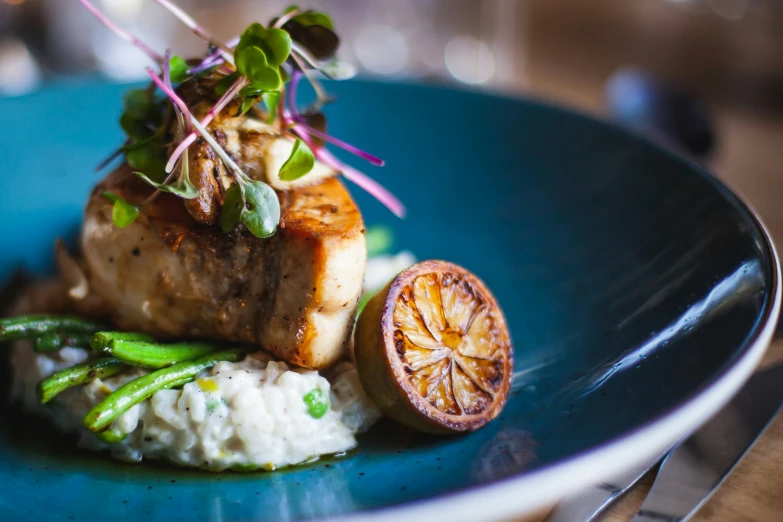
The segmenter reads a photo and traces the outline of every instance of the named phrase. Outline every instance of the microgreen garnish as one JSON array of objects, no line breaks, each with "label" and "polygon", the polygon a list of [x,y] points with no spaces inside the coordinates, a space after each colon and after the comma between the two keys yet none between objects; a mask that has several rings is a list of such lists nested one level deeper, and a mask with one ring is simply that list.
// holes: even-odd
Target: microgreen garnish
[{"label": "microgreen garnish", "polygon": [[302,11],[297,5],[292,5],[285,10],[285,14],[296,12],[297,14],[290,19],[306,27],[313,26],[320,26],[334,31],[334,26],[332,20],[326,13],[313,11],[314,10]]},{"label": "microgreen garnish", "polygon": [[79,0],[82,5],[105,26],[115,33],[119,37],[129,42],[137,47],[155,62],[160,63],[163,61],[163,57],[157,53],[148,46],[138,39],[134,37],[107,18],[93,5],[87,0]]},{"label": "microgreen garnish", "polygon": [[215,90],[216,95],[220,96],[224,96],[240,78],[240,74],[237,70],[231,74],[225,76],[218,81],[216,85]]},{"label": "microgreen garnish", "polygon": [[268,185],[258,181],[250,181],[243,185],[239,185],[243,188],[245,201],[240,216],[240,221],[257,237],[264,238],[273,235],[277,229],[280,218],[280,208],[277,193]]},{"label": "microgreen garnish", "polygon": [[[266,26],[259,23],[250,24],[241,35],[227,44],[222,44],[186,13],[168,0],[156,0],[186,25],[198,36],[210,44],[203,60],[190,62],[179,56],[171,56],[168,51],[162,56],[106,18],[87,0],[79,0],[91,13],[116,34],[137,46],[161,67],[160,74],[147,70],[154,84],[148,89],[130,91],[125,98],[125,108],[120,123],[127,136],[126,143],[119,149],[136,175],[155,189],[187,199],[198,198],[199,192],[189,179],[187,150],[200,134],[236,180],[226,192],[219,224],[228,233],[240,222],[258,237],[267,237],[275,233],[280,217],[280,207],[277,195],[269,185],[247,176],[206,130],[212,120],[236,99],[240,108],[227,117],[235,117],[248,112],[263,101],[267,124],[275,126],[281,136],[293,142],[292,152],[277,174],[280,181],[295,181],[311,172],[316,160],[320,160],[372,194],[399,216],[403,216],[404,208],[396,198],[371,179],[337,160],[325,147],[325,143],[336,145],[378,166],[384,165],[382,160],[326,133],[326,119],[321,111],[323,105],[332,101],[316,78],[316,71],[326,76],[348,77],[353,69],[334,58],[339,42],[332,19],[325,13],[291,6]],[[216,95],[220,98],[201,121],[195,120],[173,85],[197,81],[206,73],[217,80]],[[119,226],[126,226],[134,221],[142,209],[110,194],[112,198],[114,221]],[[300,113],[296,105],[297,84],[303,76],[312,84],[318,100]],[[156,94],[155,85],[167,96],[162,99]],[[174,149],[166,162],[165,153]],[[258,118],[257,111],[246,117]]]},{"label": "microgreen garnish", "polygon": [[180,83],[186,81],[190,77],[188,65],[184,59],[177,55],[170,57],[169,63],[171,79],[172,83]]},{"label": "microgreen garnish", "polygon": [[[253,23],[243,32],[237,45],[234,51],[235,62],[238,70],[242,73],[242,67],[238,62],[245,51],[254,47],[259,49],[265,57],[265,62],[273,66],[281,66],[288,59],[291,49],[291,37],[286,31],[275,28],[266,28],[258,23]],[[246,77],[249,76],[243,72]]]},{"label": "microgreen garnish", "polygon": [[[275,233],[280,219],[280,208],[277,196],[273,189],[263,182],[253,180],[248,177],[225,151],[219,146],[210,133],[206,131],[202,125],[194,120],[193,124],[201,135],[214,150],[229,170],[233,173],[237,183],[228,189],[233,190],[232,197],[228,204],[234,209],[229,211],[229,217],[224,218],[222,211],[220,222],[225,233],[231,231],[238,222],[244,223],[253,234],[261,238],[269,237]],[[237,208],[239,209],[239,219],[234,219]],[[237,207],[236,202],[241,200],[241,205]],[[236,194],[237,190],[241,199],[237,198]],[[226,204],[224,199],[224,213]],[[232,188],[238,185],[238,189]],[[225,200],[229,196],[228,191]]]},{"label": "microgreen garnish", "polygon": [[267,112],[267,123],[271,125],[274,123],[276,118],[278,107],[280,103],[281,95],[279,91],[274,91],[272,92],[267,92],[262,94],[262,98]]},{"label": "microgreen garnish", "polygon": [[238,223],[242,223],[257,237],[269,237],[275,233],[280,217],[280,211],[276,193],[266,184],[256,181],[252,181],[246,184],[236,183],[227,190],[219,222],[223,233],[230,233]]},{"label": "microgreen garnish", "polygon": [[151,179],[161,180],[165,178],[165,157],[163,154],[164,150],[159,146],[154,143],[146,143],[137,147],[129,146],[126,151],[126,160],[128,164],[132,169],[147,173],[148,177]]},{"label": "microgreen garnish", "polygon": [[243,75],[254,89],[260,91],[271,91],[279,89],[282,83],[282,79],[279,70],[279,66],[269,63],[265,54],[259,47],[254,46],[246,48],[241,54],[238,54],[236,59],[238,71]]},{"label": "microgreen garnish", "polygon": [[240,37],[234,52],[234,59],[237,70],[246,80],[250,84],[239,91],[239,95],[242,100],[240,112],[244,114],[266,93],[278,93],[283,84],[285,73],[281,66],[289,59],[291,48],[291,38],[287,32],[281,29],[264,27],[260,24],[254,23],[249,26]]},{"label": "microgreen garnish", "polygon": [[339,46],[339,39],[335,33],[329,28],[314,22],[309,25],[304,25],[301,20],[315,21],[315,17],[311,19],[309,13],[303,13],[285,24],[283,28],[291,34],[291,37],[304,46],[317,60],[325,60],[333,57]]},{"label": "microgreen garnish", "polygon": [[136,220],[139,215],[139,207],[129,203],[119,196],[109,192],[105,192],[101,195],[110,202],[113,203],[112,214],[113,224],[119,228],[124,228],[130,225]]},{"label": "microgreen garnish", "polygon": [[304,395],[303,400],[306,406],[309,415],[316,419],[323,417],[327,412],[329,410],[330,404],[329,396],[320,389],[319,388],[315,388]]},{"label": "microgreen garnish", "polygon": [[315,163],[315,159],[311,150],[301,139],[297,139],[293,147],[292,153],[288,159],[281,167],[279,173],[280,179],[284,181],[293,181],[298,179],[310,172],[313,168]]},{"label": "microgreen garnish", "polygon": [[158,127],[162,122],[163,116],[163,108],[155,99],[153,93],[146,89],[136,89],[126,93],[124,97],[124,106],[125,110],[120,119],[120,125],[128,137],[133,140],[140,141],[144,141],[150,138],[155,134]]},{"label": "microgreen garnish", "polygon": [[136,89],[124,94],[124,106],[125,110],[120,119],[120,125],[127,137],[127,141],[122,149],[125,153],[126,160],[132,169],[144,172],[152,179],[160,181],[166,176],[164,171],[166,147],[165,138],[167,124],[164,104],[156,98],[153,92],[148,89]]},{"label": "microgreen garnish", "polygon": [[161,5],[167,9],[182,22],[191,29],[196,36],[206,41],[212,46],[219,50],[224,59],[231,61],[231,57],[226,46],[222,45],[219,41],[210,34],[205,29],[186,13],[168,0],[155,0]]},{"label": "microgreen garnish", "polygon": [[[214,106],[200,123],[202,127],[207,127],[214,117],[222,111],[247,84],[244,78],[237,74],[236,80],[230,88],[225,92]],[[172,154],[166,166],[166,172],[171,172],[182,153],[188,147],[196,140],[197,133],[194,131],[189,134],[178,146]]]},{"label": "microgreen garnish", "polygon": [[184,199],[194,199],[198,197],[200,191],[189,180],[187,151],[183,154],[182,173],[175,184],[158,183],[151,179],[143,173],[137,171],[133,173],[152,186],[160,191],[170,193],[178,196]]}]

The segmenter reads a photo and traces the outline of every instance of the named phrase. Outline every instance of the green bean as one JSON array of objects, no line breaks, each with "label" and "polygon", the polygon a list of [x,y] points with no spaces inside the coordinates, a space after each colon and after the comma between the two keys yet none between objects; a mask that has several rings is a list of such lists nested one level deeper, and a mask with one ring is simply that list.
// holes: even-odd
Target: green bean
[{"label": "green bean", "polygon": [[71,347],[88,348],[90,345],[90,334],[75,334],[58,332],[45,334],[35,339],[34,348],[36,352],[53,352],[65,347]]},{"label": "green bean", "polygon": [[[114,444],[122,442],[126,438],[128,434],[115,431],[110,427],[105,430],[100,432],[96,432],[95,434],[97,438],[105,443]],[[173,389],[193,381],[193,377],[189,377],[178,382],[173,383],[171,387]]]},{"label": "green bean", "polygon": [[91,334],[102,329],[101,326],[88,320],[73,316],[35,315],[25,315],[0,319],[0,342],[34,338],[47,334],[65,332]]},{"label": "green bean", "polygon": [[105,443],[111,444],[115,444],[123,441],[127,436],[127,434],[115,431],[111,429],[107,429],[107,430],[100,432],[95,433],[95,436],[100,440]]},{"label": "green bean", "polygon": [[94,334],[90,340],[90,344],[93,350],[105,350],[114,340],[133,341],[155,342],[155,339],[150,335],[142,333],[127,332],[107,331],[102,331]]},{"label": "green bean", "polygon": [[45,404],[67,389],[75,386],[89,383],[96,379],[111,377],[131,368],[116,358],[103,358],[73,366],[55,373],[38,384],[37,390],[40,401]]},{"label": "green bean", "polygon": [[133,366],[155,369],[164,368],[180,362],[188,361],[217,351],[221,348],[213,343],[187,343],[163,344],[115,339],[108,346],[105,351],[115,357]]},{"label": "green bean", "polygon": [[248,350],[244,348],[235,348],[210,354],[191,361],[178,363],[166,368],[155,371],[131,381],[109,395],[89,412],[83,420],[84,425],[93,432],[103,431],[118,417],[135,405],[150,397],[158,391],[181,386],[192,380],[201,372],[212,367],[220,361],[238,362]]}]

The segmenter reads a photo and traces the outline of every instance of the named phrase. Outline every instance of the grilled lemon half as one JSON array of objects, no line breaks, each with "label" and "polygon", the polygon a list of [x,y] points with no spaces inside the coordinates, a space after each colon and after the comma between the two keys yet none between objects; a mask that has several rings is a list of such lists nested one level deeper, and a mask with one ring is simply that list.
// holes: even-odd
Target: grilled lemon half
[{"label": "grilled lemon half", "polygon": [[513,352],[505,318],[495,299],[481,280],[465,269],[445,261],[426,261],[406,269],[370,300],[359,318],[355,336],[355,354],[360,377],[365,389],[382,412],[400,422],[419,430],[434,433],[452,433],[478,429],[498,416],[508,398],[513,366]]}]

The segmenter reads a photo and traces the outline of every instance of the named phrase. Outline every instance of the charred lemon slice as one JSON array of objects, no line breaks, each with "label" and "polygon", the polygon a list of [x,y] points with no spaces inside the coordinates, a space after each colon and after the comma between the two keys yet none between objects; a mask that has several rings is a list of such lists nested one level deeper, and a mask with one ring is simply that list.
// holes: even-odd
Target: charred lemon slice
[{"label": "charred lemon slice", "polygon": [[443,261],[424,261],[402,272],[385,288],[371,299],[358,320],[355,339],[355,351],[360,377],[365,389],[381,411],[400,422],[422,431],[440,433],[467,431],[478,429],[496,417],[504,406],[508,395],[512,373],[513,355],[505,319],[492,294],[478,278],[463,268]]}]

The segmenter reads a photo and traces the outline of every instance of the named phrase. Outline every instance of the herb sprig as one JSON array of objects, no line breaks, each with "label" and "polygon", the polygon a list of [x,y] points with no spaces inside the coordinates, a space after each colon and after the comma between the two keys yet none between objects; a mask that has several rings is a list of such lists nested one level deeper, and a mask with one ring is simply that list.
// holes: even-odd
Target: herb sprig
[{"label": "herb sprig", "polygon": [[[194,64],[167,52],[162,55],[109,20],[87,0],[80,0],[86,9],[120,37],[134,44],[161,67],[160,73],[147,69],[152,82],[150,88],[132,91],[125,96],[125,110],[120,123],[127,136],[126,143],[104,163],[107,164],[121,153],[136,175],[157,190],[150,199],[160,192],[167,192],[185,199],[197,198],[200,192],[191,182],[188,169],[188,148],[200,135],[213,149],[235,180],[226,193],[219,222],[222,229],[228,233],[240,222],[258,237],[268,237],[275,233],[280,219],[279,199],[268,184],[249,178],[205,129],[233,101],[238,99],[242,115],[261,102],[267,110],[267,124],[276,125],[279,133],[293,141],[291,154],[281,167],[278,177],[283,181],[292,181],[307,175],[319,160],[367,190],[401,218],[405,208],[392,194],[363,174],[340,162],[324,146],[324,142],[336,145],[378,166],[384,165],[382,160],[326,133],[326,119],[320,108],[332,101],[316,78],[316,73],[328,78],[349,69],[334,58],[339,44],[332,19],[325,13],[291,6],[265,26],[259,23],[250,24],[240,36],[225,44],[221,43],[185,12],[168,0],[156,0],[210,45],[204,60]],[[216,95],[221,97],[201,121],[195,120],[174,86],[206,73],[220,75]],[[132,205],[116,195],[107,193],[106,197],[113,202],[114,223],[118,226],[129,226],[142,212],[144,205]],[[295,103],[298,82],[305,77],[313,86],[317,100],[301,113]],[[167,97],[158,98],[157,89]],[[166,159],[166,150],[174,150]]]}]

